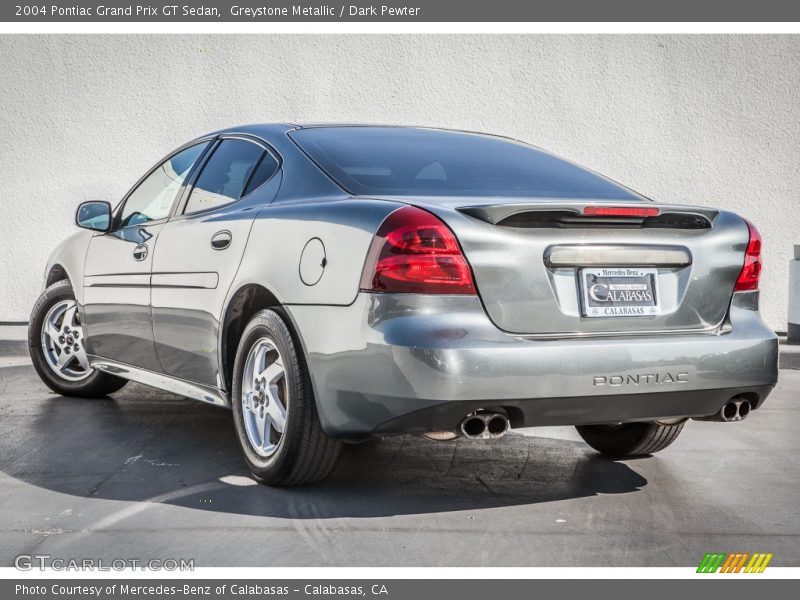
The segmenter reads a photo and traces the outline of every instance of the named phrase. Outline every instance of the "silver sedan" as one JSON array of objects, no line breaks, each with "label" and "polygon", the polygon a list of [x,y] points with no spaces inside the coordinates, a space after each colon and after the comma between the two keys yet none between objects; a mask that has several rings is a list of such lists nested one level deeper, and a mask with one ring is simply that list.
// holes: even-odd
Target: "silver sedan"
[{"label": "silver sedan", "polygon": [[47,266],[43,293],[32,312],[29,337],[32,359],[43,381],[59,395],[97,397],[113,393],[131,380],[232,409],[238,440],[254,478],[274,486],[320,481],[334,469],[343,442],[413,432],[438,440],[497,438],[516,426],[575,425],[590,447],[612,456],[648,455],[673,443],[689,418],[737,422],[762,405],[777,380],[777,339],[758,314],[761,240],[755,226],[735,214],[713,208],[658,204],[602,176],[523,143],[495,136],[425,128],[273,124],[240,127],[205,135],[175,150],[145,174],[115,208],[102,200],[81,203],[76,218],[80,230],[56,247]]}]

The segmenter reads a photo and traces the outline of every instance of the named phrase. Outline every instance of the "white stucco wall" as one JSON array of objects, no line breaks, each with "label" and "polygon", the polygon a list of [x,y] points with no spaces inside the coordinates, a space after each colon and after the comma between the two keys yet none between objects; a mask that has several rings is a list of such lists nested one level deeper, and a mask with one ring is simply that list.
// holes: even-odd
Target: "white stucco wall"
[{"label": "white stucco wall", "polygon": [[524,139],[600,171],[659,201],[707,204],[737,211],[757,223],[766,241],[761,310],[775,329],[786,330],[788,262],[800,238],[800,36],[319,36],[0,36],[0,206],[4,223],[0,233],[0,321],[25,321],[39,292],[47,254],[72,229],[74,206],[84,199],[119,199],[133,181],[169,149],[208,130],[245,122],[294,121],[359,121],[430,125],[488,131]]}]

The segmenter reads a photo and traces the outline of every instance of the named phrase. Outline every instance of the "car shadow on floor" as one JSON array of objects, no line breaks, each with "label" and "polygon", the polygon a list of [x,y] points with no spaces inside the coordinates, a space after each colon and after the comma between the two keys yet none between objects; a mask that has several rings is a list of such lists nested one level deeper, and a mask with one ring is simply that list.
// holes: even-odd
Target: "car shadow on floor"
[{"label": "car shadow on floor", "polygon": [[[131,384],[111,399],[91,400],[57,397],[43,393],[32,396],[24,415],[0,421],[0,446],[7,458],[0,463],[8,475],[40,487],[71,495],[134,502],[155,502],[217,512],[299,519],[314,519],[421,514],[536,504],[601,494],[621,494],[639,491],[648,481],[625,464],[604,459],[579,442],[520,435],[512,432],[500,440],[435,442],[416,436],[403,436],[345,446],[340,463],[329,479],[317,485],[295,488],[271,488],[256,484],[248,475],[236,443],[230,412]],[[21,435],[8,436],[4,430],[11,425],[30,429]],[[10,440],[25,440],[12,446]]]}]

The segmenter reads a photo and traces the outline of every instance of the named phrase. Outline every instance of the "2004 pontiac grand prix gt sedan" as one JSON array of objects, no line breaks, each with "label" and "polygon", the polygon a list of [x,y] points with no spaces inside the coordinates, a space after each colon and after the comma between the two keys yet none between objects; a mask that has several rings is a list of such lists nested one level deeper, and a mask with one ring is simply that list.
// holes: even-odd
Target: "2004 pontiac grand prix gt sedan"
[{"label": "2004 pontiac grand prix gt sedan", "polygon": [[523,426],[574,425],[592,449],[617,457],[651,454],[673,443],[689,418],[737,422],[762,405],[777,380],[777,339],[758,314],[761,239],[755,227],[737,214],[709,208],[657,204],[595,173],[518,141],[480,134],[411,127],[270,125],[244,126],[210,134],[178,148],[146,173],[114,209],[105,201],[84,202],[76,213],[81,230],[58,246],[47,265],[44,291],[31,313],[29,340],[33,363],[45,384],[66,396],[97,397],[113,393],[131,380],[232,409],[238,440],[254,478],[274,486],[320,481],[334,469],[343,442],[393,434],[419,433],[438,440],[495,438]]}]

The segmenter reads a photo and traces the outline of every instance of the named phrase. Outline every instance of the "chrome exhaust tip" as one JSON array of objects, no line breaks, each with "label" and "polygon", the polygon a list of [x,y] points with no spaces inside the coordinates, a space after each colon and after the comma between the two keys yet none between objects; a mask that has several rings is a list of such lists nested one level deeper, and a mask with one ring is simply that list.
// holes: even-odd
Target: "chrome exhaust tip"
[{"label": "chrome exhaust tip", "polygon": [[486,424],[483,418],[476,415],[467,417],[460,423],[460,429],[464,436],[470,439],[482,439],[486,437]]},{"label": "chrome exhaust tip", "polygon": [[749,401],[744,400],[738,405],[740,419],[746,418],[749,414],[751,410],[751,406]]},{"label": "chrome exhaust tip", "polygon": [[510,428],[510,424],[508,419],[504,414],[493,412],[478,412],[468,415],[461,423],[459,428],[463,435],[470,439],[483,439],[498,438],[504,436]]},{"label": "chrome exhaust tip", "polygon": [[725,422],[733,422],[740,421],[747,417],[752,409],[749,401],[744,399],[733,399],[724,405],[719,412],[720,419]]},{"label": "chrome exhaust tip", "polygon": [[486,421],[486,427],[487,431],[491,437],[501,437],[506,434],[510,427],[509,420],[505,415],[496,414]]},{"label": "chrome exhaust tip", "polygon": [[[750,413],[753,408],[753,404],[745,394],[740,396],[735,396],[727,402],[716,412],[710,415],[701,417],[691,417],[695,420],[702,421],[725,422],[736,422],[744,420]],[[757,396],[753,402],[758,402]]]}]

